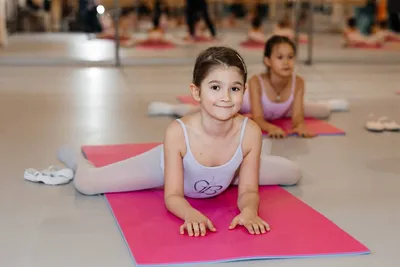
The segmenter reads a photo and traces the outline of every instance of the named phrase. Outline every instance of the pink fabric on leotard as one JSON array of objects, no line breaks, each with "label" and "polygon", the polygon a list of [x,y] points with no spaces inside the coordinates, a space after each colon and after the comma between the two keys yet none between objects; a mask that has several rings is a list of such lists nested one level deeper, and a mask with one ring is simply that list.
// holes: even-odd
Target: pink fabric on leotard
[{"label": "pink fabric on leotard", "polygon": [[[272,120],[281,118],[285,116],[291,108],[294,97],[294,93],[296,82],[296,75],[297,74],[293,73],[292,80],[291,93],[288,99],[284,102],[277,103],[270,100],[267,95],[265,85],[263,80],[261,74],[257,75],[262,90],[262,94],[261,98],[263,111],[265,120]],[[252,88],[248,88],[248,90],[244,93],[244,97],[242,105],[240,112],[243,113],[251,113],[251,108],[250,95],[249,91]]]}]

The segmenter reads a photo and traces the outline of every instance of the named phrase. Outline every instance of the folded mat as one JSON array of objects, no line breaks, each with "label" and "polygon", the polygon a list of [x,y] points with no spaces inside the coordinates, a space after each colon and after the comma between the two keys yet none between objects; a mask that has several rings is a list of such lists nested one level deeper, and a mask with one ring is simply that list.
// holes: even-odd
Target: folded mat
[{"label": "folded mat", "polygon": [[[271,225],[271,231],[262,235],[250,235],[243,227],[239,226],[233,230],[227,230],[231,220],[238,214],[237,203],[237,187],[232,187],[219,196],[208,199],[187,199],[191,204],[211,219],[217,229],[216,233],[209,232],[205,237],[191,237],[178,233],[182,221],[169,213],[164,206],[162,190],[147,190],[124,193],[109,193],[105,195],[117,223],[134,260],[138,266],[148,266],[199,263],[212,263],[229,261],[307,257],[313,257],[370,254],[369,249],[348,234],[318,212],[279,186],[265,186],[260,188],[260,216]],[[83,146],[82,150],[88,160],[98,167],[110,164],[142,153],[158,145],[158,143],[138,144],[95,146]]]},{"label": "folded mat", "polygon": [[[334,135],[345,135],[344,131],[332,125],[325,121],[320,120],[315,118],[305,118],[305,123],[310,131],[320,136],[325,135],[329,136]],[[269,122],[281,128],[287,133],[289,133],[292,125],[291,118],[284,118],[271,121]],[[182,103],[197,105],[198,103],[189,95],[182,96],[178,96],[176,99]],[[250,117],[252,116],[249,114],[243,114]],[[265,131],[262,133],[267,134]],[[295,135],[294,133],[289,135]]]}]

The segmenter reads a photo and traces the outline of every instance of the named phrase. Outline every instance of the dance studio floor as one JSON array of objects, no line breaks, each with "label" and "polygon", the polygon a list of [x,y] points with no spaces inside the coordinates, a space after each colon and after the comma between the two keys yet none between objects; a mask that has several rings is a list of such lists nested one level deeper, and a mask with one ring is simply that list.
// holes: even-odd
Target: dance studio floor
[{"label": "dance studio floor", "polygon": [[[2,52],[3,58],[10,59],[9,66],[0,66],[0,160],[2,164],[0,180],[0,267],[50,267],[83,266],[88,267],[135,266],[111,213],[102,196],[91,197],[80,195],[70,184],[62,186],[49,186],[28,182],[23,179],[24,170],[29,167],[42,169],[51,164],[58,164],[55,153],[61,144],[70,144],[77,149],[83,144],[112,144],[162,141],[164,130],[173,118],[149,118],[146,113],[149,102],[155,100],[174,102],[177,95],[187,94],[192,68],[190,64],[129,66],[121,69],[75,66],[17,66],[11,63],[28,57],[11,44],[5,51],[15,51],[11,53]],[[369,133],[363,127],[369,113],[388,116],[400,123],[400,96],[394,93],[400,89],[400,65],[394,62],[399,52],[375,54],[376,62],[369,56],[372,52],[357,51],[345,61],[349,53],[337,49],[331,51],[341,59],[319,62],[310,67],[300,65],[298,69],[305,78],[307,86],[307,99],[346,98],[351,102],[350,112],[333,114],[329,122],[346,131],[346,136],[318,137],[309,141],[293,137],[282,141],[273,141],[272,152],[299,162],[305,174],[300,185],[286,189],[324,215],[372,250],[370,255],[301,259],[273,260],[225,263],[220,266],[307,267],[370,267],[374,266],[397,267],[400,217],[400,133]],[[249,63],[249,70],[252,74],[261,70],[261,52],[241,51]],[[89,49],[77,58],[89,57],[92,52],[99,55],[95,60],[112,60],[112,54],[103,54]],[[59,42],[47,56],[60,59],[64,45]],[[318,56],[334,59],[328,48],[320,48]],[[30,57],[38,58],[46,53],[40,45],[34,44],[38,52]],[[180,57],[192,60],[186,49]],[[165,57],[173,57],[166,52]]]}]

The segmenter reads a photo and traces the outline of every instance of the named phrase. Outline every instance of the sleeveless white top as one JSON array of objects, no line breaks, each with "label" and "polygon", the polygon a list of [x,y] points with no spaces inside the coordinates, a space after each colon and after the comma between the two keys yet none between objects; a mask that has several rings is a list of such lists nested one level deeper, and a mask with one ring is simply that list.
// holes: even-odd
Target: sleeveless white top
[{"label": "sleeveless white top", "polygon": [[[187,130],[185,124],[180,119],[176,119],[182,126],[184,133],[187,152],[183,159],[183,165],[184,171],[183,176],[184,182],[184,192],[185,196],[193,198],[207,198],[215,196],[225,191],[231,184],[234,178],[235,173],[240,166],[243,160],[242,142],[248,118],[246,116],[241,127],[240,139],[238,147],[232,158],[229,161],[222,165],[213,167],[208,167],[200,164],[195,158],[190,148],[189,140]],[[161,167],[164,171],[164,161],[163,152],[162,150],[161,161]]]}]

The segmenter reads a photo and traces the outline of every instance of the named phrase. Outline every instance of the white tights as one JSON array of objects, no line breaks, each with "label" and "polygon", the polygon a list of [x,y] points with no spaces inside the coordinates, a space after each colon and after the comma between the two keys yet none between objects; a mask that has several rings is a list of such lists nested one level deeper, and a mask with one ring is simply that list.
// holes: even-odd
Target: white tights
[{"label": "white tights", "polygon": [[[331,114],[332,110],[328,103],[322,102],[311,102],[305,101],[304,104],[304,117],[310,117],[320,119],[324,119],[328,118]],[[292,113],[292,111],[290,111],[287,116],[287,117],[291,117]]]},{"label": "white tights", "polygon": [[[164,184],[164,175],[160,164],[161,162],[162,145],[160,145],[144,153],[134,157],[102,167],[96,168],[85,161],[79,163],[75,174],[74,183],[77,190],[83,194],[88,195],[94,195],[104,193],[135,191],[156,188],[162,188]],[[298,183],[301,177],[301,172],[299,167],[293,162],[285,158],[277,156],[268,155],[270,151],[270,140],[264,140],[263,146],[264,150],[261,156],[259,185],[293,185]],[[237,185],[238,181],[238,177],[236,177],[233,184]]]}]

